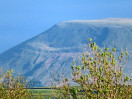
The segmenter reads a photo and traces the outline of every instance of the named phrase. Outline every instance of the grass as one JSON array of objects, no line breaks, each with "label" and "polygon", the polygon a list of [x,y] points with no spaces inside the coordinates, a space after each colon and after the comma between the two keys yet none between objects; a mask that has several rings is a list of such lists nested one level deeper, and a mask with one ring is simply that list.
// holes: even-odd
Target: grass
[{"label": "grass", "polygon": [[[56,98],[55,98],[57,94],[56,91],[58,89],[53,89],[49,87],[45,87],[43,88],[33,88],[29,89],[29,92],[32,92],[33,94],[34,99],[38,98],[39,97],[37,96],[41,96],[39,98],[41,99],[58,99]],[[75,87],[79,89],[81,89],[81,87],[79,86],[71,86],[71,88]],[[81,97],[83,96],[81,95],[80,95]],[[81,93],[82,93],[82,92],[81,91]],[[70,98],[69,97],[69,99],[70,99]]]},{"label": "grass", "polygon": [[50,99],[48,98],[53,99],[57,99],[55,97],[56,93],[56,89],[46,88],[37,88],[33,89],[29,89],[29,91],[33,93],[34,98],[35,98],[39,96],[41,96],[38,98],[45,99]]}]

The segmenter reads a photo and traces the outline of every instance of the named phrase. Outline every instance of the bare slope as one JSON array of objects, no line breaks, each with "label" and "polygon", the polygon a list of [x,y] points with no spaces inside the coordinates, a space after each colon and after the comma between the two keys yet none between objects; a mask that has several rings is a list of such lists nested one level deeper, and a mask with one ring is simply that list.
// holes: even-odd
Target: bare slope
[{"label": "bare slope", "polygon": [[52,81],[51,74],[56,73],[70,74],[71,70],[70,68],[72,64],[73,60],[73,58],[80,56],[82,51],[83,51],[84,45],[88,43],[88,38],[93,38],[94,41],[101,47],[102,47],[107,44],[109,48],[110,47],[115,46],[119,52],[122,45],[122,48],[128,48],[130,55],[129,61],[125,71],[129,74],[131,74],[132,70],[131,62],[132,60],[131,56],[132,42],[132,19],[108,18],[110,19],[94,20],[78,20],[62,22],[55,25],[48,30],[24,42],[16,46],[1,54],[0,55],[0,66],[5,69],[4,70],[8,69],[12,69],[16,72],[14,73],[19,73],[19,72],[23,75],[27,76],[29,80],[38,81],[41,85],[45,86],[49,86],[50,82]]}]

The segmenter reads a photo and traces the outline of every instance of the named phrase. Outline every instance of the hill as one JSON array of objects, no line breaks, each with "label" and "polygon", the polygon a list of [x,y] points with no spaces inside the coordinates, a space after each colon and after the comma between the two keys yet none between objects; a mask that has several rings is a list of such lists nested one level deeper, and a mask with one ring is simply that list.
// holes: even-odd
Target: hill
[{"label": "hill", "polygon": [[84,48],[87,44],[88,42],[88,38],[92,38],[100,47],[111,47],[115,46],[118,50],[120,53],[121,48],[127,48],[129,52],[129,59],[128,64],[124,72],[128,73],[131,77],[132,68],[131,63],[132,65],[132,57],[131,53],[132,45],[132,19],[110,18],[106,19],[96,20],[79,20],[67,21],[56,24],[52,27],[46,31],[12,48],[1,54],[0,55],[0,66],[5,70],[9,69],[13,69],[16,73],[20,73],[28,78],[28,80],[35,81],[39,83],[39,85],[45,86],[49,86],[51,81],[52,81],[52,74],[56,74],[57,73],[69,76],[71,73],[71,67],[73,62],[73,58],[75,60],[80,56],[83,51],[84,53]]}]

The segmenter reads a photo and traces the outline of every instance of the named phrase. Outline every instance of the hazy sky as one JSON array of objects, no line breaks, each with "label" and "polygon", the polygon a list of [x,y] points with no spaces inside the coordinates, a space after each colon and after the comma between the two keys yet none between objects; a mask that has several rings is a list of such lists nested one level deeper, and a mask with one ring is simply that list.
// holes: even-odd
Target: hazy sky
[{"label": "hazy sky", "polygon": [[56,23],[68,20],[84,20],[99,19],[112,17],[115,18],[132,18],[132,0],[0,0],[0,53],[1,53],[10,48],[34,36],[48,29]]}]

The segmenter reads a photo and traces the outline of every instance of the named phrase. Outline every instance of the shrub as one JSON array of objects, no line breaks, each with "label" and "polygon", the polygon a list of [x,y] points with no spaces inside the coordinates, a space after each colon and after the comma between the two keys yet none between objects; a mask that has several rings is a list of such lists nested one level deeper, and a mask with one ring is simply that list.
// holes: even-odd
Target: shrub
[{"label": "shrub", "polygon": [[[97,46],[95,42],[92,42],[92,40],[90,37],[88,46],[89,50],[82,54],[82,58],[81,62],[79,66],[74,63],[74,65],[72,67],[72,72],[73,78],[72,80],[78,84],[81,88],[82,91],[80,92],[76,89],[75,88],[73,89],[69,86],[68,80],[63,80],[64,84],[62,86],[58,87],[60,91],[59,92],[64,98],[71,96],[75,99],[80,97],[79,96],[78,92],[85,96],[85,98],[92,99],[131,99],[132,97],[132,85],[131,85],[129,76],[127,76],[123,74],[123,70],[127,62],[128,58],[128,53],[126,48],[124,52],[121,49],[121,53],[116,52],[116,48],[113,47],[111,50],[108,48],[106,48],[102,49]],[[119,55],[119,57],[116,56]]]},{"label": "shrub", "polygon": [[13,70],[9,70],[11,71],[8,71],[5,73],[0,72],[0,98],[5,99],[21,99],[30,98],[32,97],[32,93],[30,93],[26,87],[27,81],[24,76],[21,77],[19,73],[16,77],[14,77],[13,72]]}]

